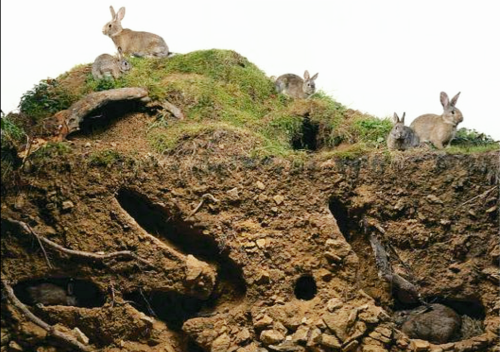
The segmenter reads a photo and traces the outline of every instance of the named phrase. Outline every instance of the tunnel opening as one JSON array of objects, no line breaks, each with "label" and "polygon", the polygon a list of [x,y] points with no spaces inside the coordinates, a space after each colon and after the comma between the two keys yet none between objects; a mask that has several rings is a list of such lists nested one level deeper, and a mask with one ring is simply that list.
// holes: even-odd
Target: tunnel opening
[{"label": "tunnel opening", "polygon": [[354,229],[353,225],[349,218],[349,212],[347,208],[344,203],[337,198],[333,197],[329,199],[329,209],[331,213],[335,219],[338,227],[341,233],[348,242],[351,238],[351,233]]},{"label": "tunnel opening", "polygon": [[294,292],[296,298],[302,300],[311,300],[316,296],[317,292],[317,286],[314,277],[310,275],[304,275],[299,277],[295,283]]},{"label": "tunnel opening", "polygon": [[319,123],[315,121],[311,121],[309,117],[307,116],[302,119],[302,123],[300,131],[292,138],[292,148],[295,150],[303,150],[316,151],[318,148],[318,143],[317,138],[319,130]]},{"label": "tunnel opening", "polygon": [[226,297],[230,297],[234,300],[244,297],[246,293],[246,284],[243,278],[242,269],[221,250],[215,239],[203,234],[203,228],[194,226],[182,219],[182,214],[174,209],[170,210],[161,205],[153,203],[145,196],[128,189],[121,189],[116,196],[120,205],[145,231],[161,240],[176,250],[184,254],[191,254],[203,261],[216,264],[218,277],[211,299],[217,301]]},{"label": "tunnel opening", "polygon": [[149,292],[145,292],[138,290],[124,295],[124,299],[130,301],[135,308],[147,315],[152,316],[166,323],[170,329],[177,332],[181,331],[182,326],[186,320],[197,316],[204,305],[205,300],[203,300],[173,292],[153,291]]},{"label": "tunnel opening", "polygon": [[76,133],[81,135],[88,136],[97,135],[104,132],[114,125],[119,120],[123,118],[124,116],[138,112],[144,111],[144,105],[142,102],[135,100],[124,100],[120,101],[112,101],[90,112],[85,116],[80,124],[80,130]]},{"label": "tunnel opening", "polygon": [[70,278],[41,278],[21,281],[13,287],[15,295],[24,303],[28,305],[34,305],[38,304],[49,305],[59,305],[80,307],[87,308],[91,308],[102,307],[105,302],[105,297],[94,283],[89,281]]}]

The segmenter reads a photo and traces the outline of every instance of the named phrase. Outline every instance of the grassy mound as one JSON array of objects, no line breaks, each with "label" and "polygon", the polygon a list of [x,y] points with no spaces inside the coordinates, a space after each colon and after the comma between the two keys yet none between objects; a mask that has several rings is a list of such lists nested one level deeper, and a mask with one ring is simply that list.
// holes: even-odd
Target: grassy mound
[{"label": "grassy mound", "polygon": [[[335,151],[362,153],[375,149],[385,148],[385,139],[392,126],[390,119],[382,119],[348,109],[320,91],[307,100],[294,100],[275,92],[274,83],[255,65],[234,51],[213,49],[193,52],[164,59],[131,58],[132,70],[117,80],[93,80],[91,73],[91,64],[80,65],[54,79],[44,80],[24,95],[21,101],[17,124],[26,129],[40,120],[68,107],[90,92],[123,87],[146,87],[150,97],[161,105],[162,101],[167,100],[181,109],[187,118],[183,120],[171,119],[167,111],[155,110],[158,118],[148,127],[148,138],[152,148],[159,153],[174,154],[185,149],[184,143],[222,130],[232,136],[239,136],[239,142],[247,154],[255,156],[291,156],[310,151]],[[492,149],[498,148],[498,144],[487,137],[465,133],[467,138],[457,139],[461,149],[472,146],[481,139],[479,145]]]}]

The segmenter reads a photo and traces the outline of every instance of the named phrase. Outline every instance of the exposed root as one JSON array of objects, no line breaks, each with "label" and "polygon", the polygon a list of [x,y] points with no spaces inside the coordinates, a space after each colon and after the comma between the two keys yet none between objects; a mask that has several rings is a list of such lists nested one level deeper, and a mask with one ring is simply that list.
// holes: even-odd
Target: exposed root
[{"label": "exposed root", "polygon": [[35,315],[18,299],[14,293],[13,289],[9,283],[4,279],[2,279],[1,282],[8,299],[13,306],[29,320],[43,329],[50,335],[56,338],[62,342],[76,348],[81,351],[92,351],[93,349],[81,343],[74,337],[68,334],[62,332],[56,329],[55,327],[48,324],[39,318]]},{"label": "exposed root", "polygon": [[215,198],[212,194],[208,193],[202,195],[202,198],[200,202],[195,208],[192,212],[186,219],[188,219],[195,215],[197,213],[204,203],[206,199],[210,199],[211,201],[215,203],[219,202],[219,200]]},{"label": "exposed root", "polygon": [[39,241],[43,242],[47,244],[52,248],[69,255],[93,260],[104,261],[111,258],[120,257],[126,257],[134,259],[146,265],[154,268],[154,265],[150,262],[140,257],[136,254],[132,252],[127,250],[108,253],[97,253],[75,250],[69,249],[58,244],[38,234],[26,223],[9,218],[6,218],[10,222],[19,225],[23,230],[29,234],[33,235]]}]

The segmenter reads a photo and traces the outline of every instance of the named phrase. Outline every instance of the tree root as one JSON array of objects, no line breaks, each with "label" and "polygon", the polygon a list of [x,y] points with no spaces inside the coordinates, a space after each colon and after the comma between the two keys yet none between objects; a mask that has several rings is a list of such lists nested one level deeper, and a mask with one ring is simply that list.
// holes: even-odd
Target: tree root
[{"label": "tree root", "polygon": [[[136,260],[150,267],[154,268],[155,266],[150,262],[140,257],[136,254],[132,252],[127,250],[108,253],[96,253],[69,249],[58,244],[36,233],[29,225],[24,222],[16,220],[10,218],[6,218],[10,222],[19,225],[25,232],[34,236],[37,240],[42,242],[48,245],[52,248],[56,250],[69,255],[93,260],[104,261],[111,258],[120,257],[131,258]],[[48,261],[45,251],[44,251],[47,261]],[[50,268],[50,261],[49,266]]]},{"label": "tree root", "polygon": [[219,200],[215,198],[212,194],[208,193],[207,194],[203,194],[200,202],[186,219],[188,219],[195,215],[202,206],[207,198],[211,200],[215,203],[217,203]]},{"label": "tree root", "polygon": [[[1,282],[8,299],[13,306],[19,310],[26,318],[46,331],[50,335],[56,338],[62,342],[70,345],[78,350],[87,352],[94,351],[90,347],[85,345],[81,343],[74,337],[68,334],[62,332],[58,330],[53,326],[50,325],[39,318],[34,314],[18,299],[14,293],[13,289],[10,285],[5,279],[2,279]],[[4,276],[2,273],[2,277]]]},{"label": "tree root", "polygon": [[80,124],[85,116],[92,111],[112,101],[131,100],[139,99],[145,102],[149,100],[147,89],[136,87],[129,88],[112,89],[104,91],[90,93],[80,100],[71,105],[67,110],[60,111],[53,116],[48,118],[44,121],[44,134],[51,135],[53,140],[58,141],[62,141],[69,134],[80,129]]}]

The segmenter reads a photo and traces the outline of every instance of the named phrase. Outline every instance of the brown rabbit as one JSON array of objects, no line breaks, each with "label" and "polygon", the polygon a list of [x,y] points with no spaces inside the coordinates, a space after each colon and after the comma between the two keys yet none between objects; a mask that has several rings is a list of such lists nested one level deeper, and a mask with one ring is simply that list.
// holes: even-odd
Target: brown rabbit
[{"label": "brown rabbit", "polygon": [[103,33],[111,38],[117,48],[121,47],[124,55],[130,55],[140,57],[164,57],[169,56],[169,49],[163,38],[155,34],[147,32],[134,31],[129,29],[122,29],[121,22],[125,14],[125,7],[122,7],[116,14],[112,6],[109,7],[112,15],[112,20],[103,27]]},{"label": "brown rabbit", "polygon": [[418,135],[409,127],[404,125],[405,114],[404,112],[400,120],[398,116],[395,112],[394,115],[394,125],[387,138],[387,145],[389,149],[394,150],[405,150],[419,146],[420,143]]},{"label": "brown rabbit", "polygon": [[77,302],[76,297],[71,294],[70,286],[67,291],[60,286],[50,283],[42,283],[37,285],[28,287],[27,290],[31,299],[34,304],[55,305],[76,306]]},{"label": "brown rabbit", "polygon": [[289,96],[294,98],[305,99],[311,95],[315,93],[315,81],[318,76],[318,73],[311,77],[310,76],[308,71],[306,70],[304,74],[304,79],[294,74],[285,74],[278,77],[275,82],[275,86],[278,93],[282,93]]},{"label": "brown rabbit", "polygon": [[401,324],[401,329],[408,337],[416,339],[423,339],[435,344],[443,344],[448,342],[459,334],[461,326],[461,317],[452,309],[441,304],[432,304],[428,307],[423,306],[410,310],[397,312],[394,317],[397,325]]},{"label": "brown rabbit", "polygon": [[429,114],[422,115],[418,117],[412,122],[410,126],[420,138],[420,142],[431,142],[437,149],[443,149],[445,145],[448,145],[455,136],[458,124],[463,121],[463,116],[460,110],[455,107],[457,101],[460,94],[460,92],[455,95],[450,101],[447,94],[441,91],[440,96],[441,103],[443,106],[444,110],[441,115]]},{"label": "brown rabbit", "polygon": [[92,74],[95,80],[99,80],[110,76],[117,80],[123,72],[124,73],[131,69],[131,64],[123,57],[121,48],[119,46],[118,51],[118,57],[115,57],[109,54],[102,54],[97,57],[94,62],[92,66]]}]

